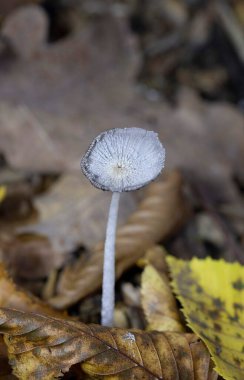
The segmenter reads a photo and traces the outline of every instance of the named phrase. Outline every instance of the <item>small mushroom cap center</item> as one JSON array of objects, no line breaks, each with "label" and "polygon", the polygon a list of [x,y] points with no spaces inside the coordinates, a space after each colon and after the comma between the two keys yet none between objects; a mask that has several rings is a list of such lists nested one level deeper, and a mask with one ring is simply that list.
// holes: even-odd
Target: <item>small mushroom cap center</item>
[{"label": "small mushroom cap center", "polygon": [[114,168],[113,168],[115,176],[116,175],[123,175],[123,173],[125,169],[125,168],[122,164],[118,164],[117,165],[116,164]]}]

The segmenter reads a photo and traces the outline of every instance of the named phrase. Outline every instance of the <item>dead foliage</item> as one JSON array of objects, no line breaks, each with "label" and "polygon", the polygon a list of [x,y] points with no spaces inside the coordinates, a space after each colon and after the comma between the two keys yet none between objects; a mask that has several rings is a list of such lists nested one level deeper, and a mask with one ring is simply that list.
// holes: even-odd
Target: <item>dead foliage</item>
[{"label": "dead foliage", "polygon": [[41,378],[46,380],[51,379],[68,371],[73,364],[80,363],[82,370],[93,378],[120,379],[138,378],[143,379],[175,379],[183,376],[190,380],[212,380],[216,378],[216,374],[213,370],[209,354],[200,340],[192,334],[165,333],[155,332],[148,333],[138,330],[127,330],[103,327],[96,325],[86,325],[81,323],[17,311],[6,309],[0,309],[0,331],[4,333],[6,343],[15,375],[24,380]]},{"label": "dead foliage", "polygon": [[[164,180],[151,184],[146,191],[145,197],[140,204],[137,210],[131,215],[126,224],[118,229],[116,240],[116,274],[118,278],[123,272],[134,264],[140,257],[144,255],[146,249],[169,236],[175,230],[181,225],[185,218],[187,210],[186,204],[183,197],[182,188],[183,185],[181,175],[177,172],[173,172],[167,175]],[[58,282],[57,289],[57,295],[48,300],[51,305],[59,308],[63,308],[73,304],[97,289],[101,285],[102,275],[103,249],[103,242],[96,245],[91,253],[84,255],[73,265],[67,266],[62,273]]]}]

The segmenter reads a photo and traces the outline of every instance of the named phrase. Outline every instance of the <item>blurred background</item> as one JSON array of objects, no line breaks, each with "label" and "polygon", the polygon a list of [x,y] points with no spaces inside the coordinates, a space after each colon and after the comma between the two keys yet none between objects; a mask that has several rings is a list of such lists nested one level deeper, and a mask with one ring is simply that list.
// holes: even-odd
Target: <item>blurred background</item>
[{"label": "blurred background", "polygon": [[[110,196],[92,188],[80,173],[79,162],[93,138],[105,129],[135,126],[157,131],[166,149],[166,172],[178,168],[184,181],[184,192],[191,209],[191,215],[180,231],[165,242],[168,249],[177,256],[188,258],[193,256],[204,257],[208,255],[244,262],[243,256],[244,234],[244,211],[243,202],[244,180],[244,124],[243,120],[244,100],[244,4],[243,0],[59,0],[34,1],[22,0],[0,0],[0,184],[3,193],[0,208],[0,255],[17,281],[39,294],[45,280],[53,269],[58,270],[66,263],[77,259],[84,248],[89,248],[104,237],[104,224]],[[127,194],[121,212],[121,224],[135,208],[139,194]]]}]

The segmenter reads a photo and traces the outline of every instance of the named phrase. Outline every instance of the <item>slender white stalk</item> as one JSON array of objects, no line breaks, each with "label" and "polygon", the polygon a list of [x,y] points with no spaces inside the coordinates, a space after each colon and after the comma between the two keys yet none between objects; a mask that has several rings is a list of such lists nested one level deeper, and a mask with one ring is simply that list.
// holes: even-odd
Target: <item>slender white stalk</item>
[{"label": "slender white stalk", "polygon": [[107,224],[105,244],[104,253],[103,278],[102,297],[102,317],[101,324],[105,326],[113,326],[114,315],[115,295],[115,247],[116,231],[118,211],[119,206],[120,194],[119,192],[113,192],[110,206],[108,220]]}]

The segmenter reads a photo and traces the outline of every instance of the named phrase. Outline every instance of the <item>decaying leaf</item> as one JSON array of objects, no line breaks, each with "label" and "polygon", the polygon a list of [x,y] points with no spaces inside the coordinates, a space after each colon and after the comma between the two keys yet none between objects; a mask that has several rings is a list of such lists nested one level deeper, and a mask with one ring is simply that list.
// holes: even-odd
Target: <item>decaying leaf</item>
[{"label": "decaying leaf", "polygon": [[217,261],[210,258],[202,260],[195,258],[188,262],[169,257],[168,260],[173,278],[173,286],[183,306],[183,311],[188,321],[189,325],[195,333],[201,337],[208,347],[211,354],[216,365],[216,369],[225,379],[232,380],[243,380],[244,376],[244,267],[237,263],[228,263],[222,260]]},{"label": "decaying leaf", "polygon": [[[104,193],[92,187],[85,177],[80,173],[63,175],[53,186],[51,190],[35,199],[35,206],[39,213],[40,217],[38,223],[29,225],[19,230],[21,232],[34,233],[48,238],[57,254],[63,255],[73,251],[78,246],[82,244],[89,248],[93,247],[96,243],[102,239],[104,235],[104,219],[106,218],[111,196],[108,192]],[[132,211],[137,207],[132,195],[126,197],[122,197],[121,212],[119,223],[124,223]]]},{"label": "decaying leaf", "polygon": [[175,331],[180,332],[184,331],[184,327],[180,321],[180,317],[175,298],[174,297],[167,276],[158,272],[153,266],[147,265],[144,270],[142,275],[141,294],[141,299],[142,305],[148,324],[148,329],[160,331]]},{"label": "decaying leaf", "polygon": [[46,276],[55,268],[59,268],[68,256],[65,250],[66,255],[62,252],[57,252],[49,240],[44,236],[29,233],[22,233],[11,236],[11,235],[4,240],[0,242],[3,253],[3,261],[7,267],[11,269],[12,274],[16,281],[21,283],[24,280],[30,281],[43,279]]},{"label": "decaying leaf", "polygon": [[4,17],[17,7],[22,6],[26,4],[32,3],[36,3],[40,0],[1,0],[0,9],[0,14],[1,18]]},{"label": "decaying leaf", "polygon": [[35,312],[42,314],[60,317],[65,316],[62,313],[53,309],[48,305],[41,301],[37,298],[30,294],[29,294],[23,290],[18,289],[18,288],[9,276],[7,272],[2,263],[0,263],[0,307],[12,308],[24,311]]},{"label": "decaying leaf", "polygon": [[[7,156],[9,158],[10,166],[13,157],[21,164],[24,159],[25,169],[45,171],[58,170],[62,164],[63,160],[56,143],[52,141],[49,135],[45,129],[43,129],[41,121],[25,106],[18,106],[13,108],[9,105],[1,102],[0,107],[0,128],[4,135],[1,139],[0,148],[1,152],[5,154],[8,152]],[[17,145],[12,144],[13,136],[17,139],[22,148],[18,150]],[[17,165],[13,165],[15,168]]]},{"label": "decaying leaf", "polygon": [[[106,218],[111,196],[108,192],[104,193],[90,186],[90,183],[80,173],[63,175],[56,182],[49,191],[35,197],[33,201],[35,209],[38,213],[38,219],[33,218],[28,221],[21,227],[18,226],[14,227],[14,236],[10,235],[8,239],[0,239],[0,243],[3,253],[3,259],[6,264],[14,270],[14,277],[28,280],[39,279],[49,275],[53,269],[59,269],[67,260],[71,258],[71,253],[81,246],[90,248],[104,237],[104,219]],[[122,224],[136,207],[136,201],[132,194],[127,194],[122,196],[119,223]],[[28,210],[30,194],[25,195],[26,189],[23,189],[23,196],[17,192],[17,196],[24,198],[23,202],[18,201],[20,210]],[[6,209],[11,210],[11,206],[16,210],[15,219],[19,216],[17,212],[18,204],[14,197],[14,193],[12,199],[8,193],[9,199]],[[26,198],[27,205],[24,203]]]},{"label": "decaying leaf", "polygon": [[[131,125],[125,108],[130,105],[134,83],[131,79],[134,73],[135,63],[135,52],[132,48],[131,37],[127,23],[108,14],[95,23],[81,23],[77,29],[66,38],[54,43],[45,45],[40,49],[36,46],[38,53],[28,59],[22,60],[17,58],[11,61],[11,71],[0,68],[0,79],[1,83],[0,96],[1,107],[0,124],[0,150],[4,153],[7,160],[13,167],[24,168],[60,170],[64,169],[79,170],[79,162],[81,155],[85,153],[89,143],[95,135],[109,126]],[[108,93],[105,97],[101,97],[97,90],[102,88]],[[122,99],[127,99],[125,107]]]},{"label": "decaying leaf", "polygon": [[166,256],[167,252],[163,247],[159,245],[155,245],[146,251],[144,256],[137,261],[137,265],[140,267],[144,268],[148,265],[152,265],[160,274],[164,274],[167,275],[168,273],[168,266],[166,260]]},{"label": "decaying leaf", "polygon": [[[139,206],[137,211],[133,213],[125,225],[118,229],[116,240],[116,274],[118,278],[125,270],[131,266],[144,254],[146,249],[173,233],[185,219],[187,207],[182,192],[182,178],[179,172],[174,171],[167,176],[162,181],[154,183],[149,186],[145,197]],[[57,295],[49,300],[50,304],[58,308],[63,308],[73,304],[90,293],[94,291],[100,286],[102,278],[103,258],[103,242],[95,246],[94,251],[87,255],[84,255],[73,265],[66,267],[59,280],[57,291]]]},{"label": "decaying leaf", "polygon": [[149,333],[138,330],[128,330],[104,327],[96,325],[86,325],[79,322],[69,321],[6,309],[0,309],[0,332],[4,334],[4,338],[7,345],[12,367],[16,376],[23,380],[34,380],[39,379],[48,380],[67,372],[73,363],[81,363],[82,370],[93,378],[114,379],[140,379],[149,380],[158,379],[171,380],[176,379],[199,380],[216,380],[216,374],[213,370],[209,354],[202,342],[192,334],[188,334],[153,332]]},{"label": "decaying leaf", "polygon": [[[64,168],[77,169],[79,159],[85,152],[90,141],[99,133],[111,126],[137,126],[158,131],[167,149],[167,167],[183,167],[197,175],[210,177],[216,181],[221,192],[234,191],[232,177],[235,169],[243,159],[242,139],[243,133],[243,116],[237,108],[226,103],[209,103],[196,98],[193,91],[189,96],[190,91],[180,90],[179,105],[173,108],[164,102],[148,102],[138,92],[134,82],[140,60],[137,44],[133,44],[135,37],[129,30],[127,17],[121,17],[115,12],[108,12],[95,21],[93,19],[81,24],[64,39],[51,44],[46,44],[38,55],[26,61],[17,59],[11,62],[11,70],[0,69],[0,101],[5,103],[1,105],[0,126],[0,149],[5,155],[8,161],[13,167],[51,168],[55,170]],[[20,3],[20,0],[4,0],[5,6],[10,3]],[[100,97],[102,87],[104,96]],[[192,33],[195,39],[197,33]],[[180,140],[175,137],[180,135]]]},{"label": "decaying leaf", "polygon": [[5,39],[11,41],[11,47],[18,56],[27,59],[35,55],[43,46],[46,41],[47,37],[48,25],[48,18],[44,10],[40,7],[36,5],[26,5],[25,7],[21,7],[13,11],[6,20],[3,24],[1,34]]},{"label": "decaying leaf", "polygon": [[[0,307],[13,308],[24,311],[32,312],[36,312],[40,314],[48,315],[61,318],[65,318],[67,314],[55,310],[37,298],[23,290],[22,290],[17,287],[9,276],[3,264],[0,262]],[[11,368],[8,363],[8,358],[6,346],[3,341],[0,335],[0,380],[13,380],[17,378],[12,374]]]}]

